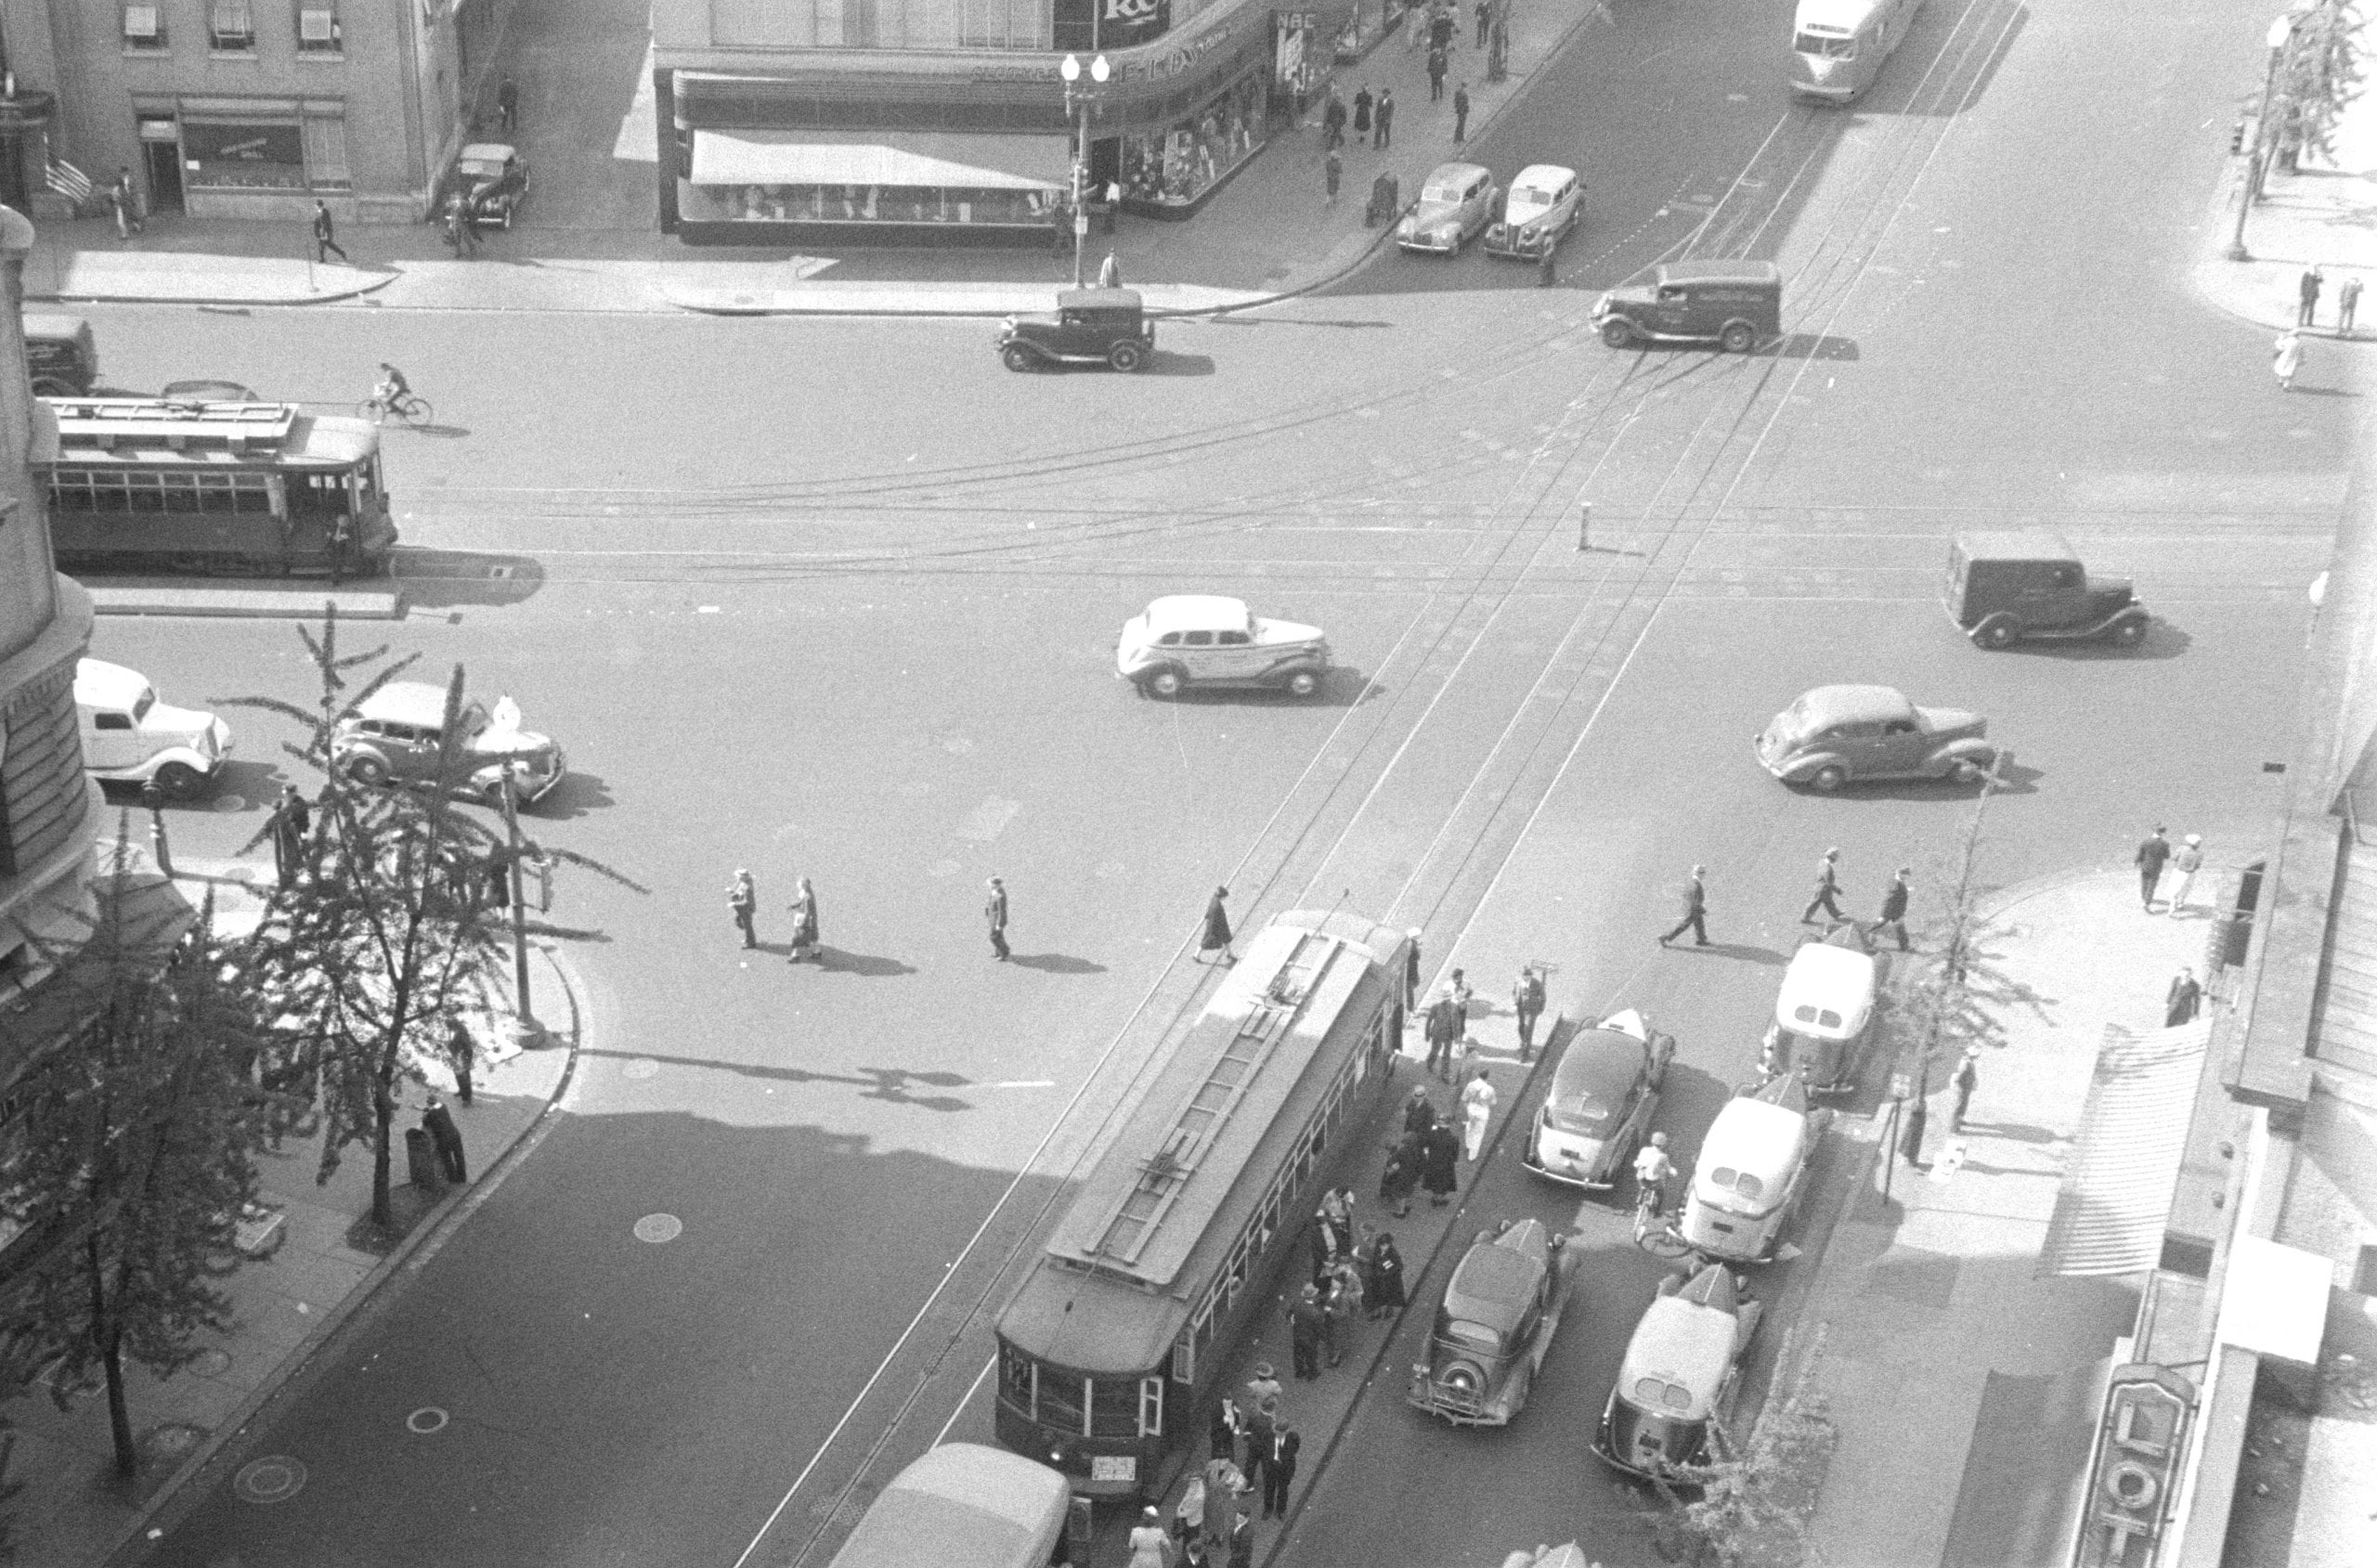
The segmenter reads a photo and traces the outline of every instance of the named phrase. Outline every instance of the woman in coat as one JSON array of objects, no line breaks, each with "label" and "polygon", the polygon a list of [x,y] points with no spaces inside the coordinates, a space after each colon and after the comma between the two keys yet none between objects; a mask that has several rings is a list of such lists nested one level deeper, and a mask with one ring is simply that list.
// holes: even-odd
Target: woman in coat
[{"label": "woman in coat", "polygon": [[1409,1199],[1418,1184],[1421,1170],[1422,1135],[1420,1132],[1408,1132],[1396,1144],[1390,1146],[1390,1154],[1381,1179],[1380,1197],[1397,1218],[1408,1216]]},{"label": "woman in coat", "polygon": [[1205,910],[1200,941],[1200,954],[1220,952],[1224,962],[1235,963],[1235,954],[1231,949],[1232,932],[1225,906],[1228,892],[1227,887],[1217,887]]},{"label": "woman in coat", "polygon": [[1383,1316],[1401,1310],[1405,1303],[1403,1263],[1391,1233],[1381,1232],[1377,1238],[1370,1261],[1370,1276],[1366,1287],[1365,1299],[1371,1315]]},{"label": "woman in coat", "polygon": [[802,876],[798,879],[798,893],[790,907],[793,933],[788,953],[788,962],[799,962],[805,958],[816,958],[819,938],[819,926],[816,898],[810,878]]},{"label": "woman in coat", "polygon": [[1163,1526],[1160,1510],[1153,1505],[1143,1509],[1140,1523],[1130,1533],[1128,1543],[1131,1553],[1127,1568],[1170,1568],[1171,1537]]},{"label": "woman in coat", "polygon": [[1460,1136],[1448,1124],[1437,1123],[1422,1138],[1421,1185],[1430,1192],[1432,1205],[1442,1207],[1458,1186],[1457,1165],[1461,1147]]}]

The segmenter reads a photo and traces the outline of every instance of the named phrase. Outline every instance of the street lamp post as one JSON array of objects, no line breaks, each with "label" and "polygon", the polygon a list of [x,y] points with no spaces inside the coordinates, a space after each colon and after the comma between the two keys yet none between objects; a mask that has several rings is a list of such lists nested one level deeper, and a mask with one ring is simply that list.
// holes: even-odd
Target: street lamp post
[{"label": "street lamp post", "polygon": [[2291,12],[2273,19],[2267,35],[2267,59],[2264,89],[2256,121],[2255,135],[2241,181],[2232,237],[2225,255],[2234,263],[2252,259],[2244,239],[2251,205],[2259,193],[2273,144],[2269,121],[2276,77],[2285,48],[2292,37],[2297,16]]},{"label": "street lamp post", "polygon": [[547,1044],[548,1031],[534,1015],[531,1000],[529,969],[525,927],[524,845],[518,824],[518,763],[507,763],[502,772],[504,814],[508,853],[506,885],[515,974],[515,1009],[509,1026],[514,1043],[525,1050]]},{"label": "street lamp post", "polygon": [[1085,196],[1089,139],[1089,116],[1110,77],[1111,67],[1102,52],[1096,55],[1087,69],[1089,83],[1083,83],[1084,68],[1076,54],[1066,54],[1059,70],[1064,84],[1064,107],[1068,117],[1078,115],[1079,126],[1077,149],[1072,173],[1073,227],[1075,245],[1073,288],[1084,288],[1084,261],[1088,227]]}]

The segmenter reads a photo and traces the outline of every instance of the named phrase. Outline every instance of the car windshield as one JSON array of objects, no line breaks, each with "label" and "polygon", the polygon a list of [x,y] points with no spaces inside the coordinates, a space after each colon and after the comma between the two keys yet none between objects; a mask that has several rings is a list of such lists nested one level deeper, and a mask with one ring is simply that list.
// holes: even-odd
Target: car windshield
[{"label": "car windshield", "polygon": [[1422,200],[1429,203],[1456,204],[1462,200],[1462,190],[1459,184],[1452,182],[1438,182],[1428,185],[1423,190]]},{"label": "car windshield", "polygon": [[1821,58],[1853,59],[1858,48],[1854,38],[1833,36],[1802,31],[1797,37],[1795,47],[1797,53]]},{"label": "car windshield", "polygon": [[1547,210],[1552,206],[1553,198],[1551,191],[1536,188],[1521,187],[1513,189],[1509,203],[1508,214],[1514,221],[1529,217]]},{"label": "car windshield", "polygon": [[1547,1108],[1551,1122],[1556,1130],[1572,1134],[1593,1136],[1605,1134],[1615,1118],[1615,1108],[1600,1103],[1588,1094],[1574,1098],[1551,1104]]},{"label": "car windshield", "polygon": [[1448,1326],[1444,1338],[1449,1341],[1489,1357],[1499,1354],[1500,1350],[1500,1338],[1495,1330],[1466,1320],[1453,1319]]},{"label": "car windshield", "polygon": [[462,174],[474,177],[490,179],[500,177],[503,171],[503,166],[500,162],[484,160],[466,159],[460,162],[458,166]]}]

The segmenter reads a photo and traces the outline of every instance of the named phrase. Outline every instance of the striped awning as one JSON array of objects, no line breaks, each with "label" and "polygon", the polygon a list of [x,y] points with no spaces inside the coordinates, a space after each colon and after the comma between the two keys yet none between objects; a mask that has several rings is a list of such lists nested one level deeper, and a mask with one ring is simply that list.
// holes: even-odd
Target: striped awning
[{"label": "striped awning", "polygon": [[2073,1155],[2065,1171],[2035,1273],[2039,1276],[2116,1276],[2146,1272],[2159,1263],[2211,1026],[2208,1015],[2178,1027],[2137,1033],[2109,1024],[2089,1089]]}]

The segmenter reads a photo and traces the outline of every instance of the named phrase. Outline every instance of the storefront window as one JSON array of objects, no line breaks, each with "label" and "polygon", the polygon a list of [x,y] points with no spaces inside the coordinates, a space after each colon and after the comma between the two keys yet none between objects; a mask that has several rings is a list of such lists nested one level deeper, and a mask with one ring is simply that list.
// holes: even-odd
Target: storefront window
[{"label": "storefront window", "polygon": [[1179,206],[1196,201],[1263,145],[1262,77],[1257,67],[1224,89],[1197,112],[1172,123],[1163,130],[1134,133],[1122,138],[1122,181],[1127,200]]},{"label": "storefront window", "polygon": [[303,189],[305,185],[303,139],[299,123],[293,120],[282,124],[222,124],[185,120],[181,125],[186,180],[189,187],[242,189]]},{"label": "storefront window", "polygon": [[1051,223],[1056,194],[1053,190],[945,187],[788,184],[708,186],[681,186],[680,215],[687,222],[800,222],[1045,227]]}]

